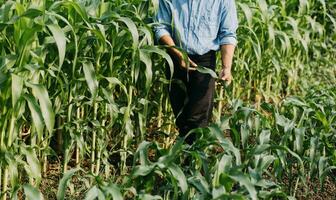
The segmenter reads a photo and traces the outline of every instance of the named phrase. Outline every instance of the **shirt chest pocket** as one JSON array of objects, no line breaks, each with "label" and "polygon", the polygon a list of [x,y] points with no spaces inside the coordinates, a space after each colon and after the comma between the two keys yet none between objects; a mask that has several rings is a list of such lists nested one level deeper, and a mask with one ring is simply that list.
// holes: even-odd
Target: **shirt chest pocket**
[{"label": "shirt chest pocket", "polygon": [[207,13],[201,16],[200,16],[198,25],[197,30],[198,35],[204,38],[215,39],[217,36],[218,30],[218,26],[217,17],[211,14],[212,13]]}]

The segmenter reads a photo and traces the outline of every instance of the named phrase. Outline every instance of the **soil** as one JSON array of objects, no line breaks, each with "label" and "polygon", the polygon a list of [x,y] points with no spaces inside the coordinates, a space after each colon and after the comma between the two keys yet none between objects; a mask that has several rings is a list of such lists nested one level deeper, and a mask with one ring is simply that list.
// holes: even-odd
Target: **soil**
[{"label": "soil", "polygon": [[307,183],[308,185],[308,190],[306,193],[304,188],[300,188],[296,196],[298,200],[307,200],[305,199],[314,200],[336,200],[336,180],[332,180],[332,177],[328,176],[330,177],[327,177],[323,185],[322,186],[318,180],[315,180]]},{"label": "soil", "polygon": [[[51,163],[48,167],[47,173],[45,175],[42,179],[42,184],[41,182],[40,190],[46,200],[54,200],[58,199],[56,197],[59,183],[62,177],[62,169],[60,164],[56,163]],[[69,185],[66,194],[65,199],[74,199],[72,200],[80,199],[84,199],[85,196],[84,196],[88,188],[84,185],[87,185],[77,178],[81,177],[85,174],[78,172],[73,177],[70,184]]]}]

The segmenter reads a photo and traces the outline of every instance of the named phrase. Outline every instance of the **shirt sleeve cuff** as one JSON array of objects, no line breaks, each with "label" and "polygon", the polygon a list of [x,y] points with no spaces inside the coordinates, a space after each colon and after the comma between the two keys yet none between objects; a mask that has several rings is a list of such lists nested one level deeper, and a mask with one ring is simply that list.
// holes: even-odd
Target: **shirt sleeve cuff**
[{"label": "shirt sleeve cuff", "polygon": [[230,44],[236,46],[238,42],[237,41],[236,37],[230,36],[225,36],[227,37],[222,37],[219,42],[220,45]]},{"label": "shirt sleeve cuff", "polygon": [[155,36],[158,41],[162,36],[166,35],[169,35],[170,36],[169,30],[168,32],[167,30],[163,28],[158,28],[160,29],[156,29],[155,32]]}]

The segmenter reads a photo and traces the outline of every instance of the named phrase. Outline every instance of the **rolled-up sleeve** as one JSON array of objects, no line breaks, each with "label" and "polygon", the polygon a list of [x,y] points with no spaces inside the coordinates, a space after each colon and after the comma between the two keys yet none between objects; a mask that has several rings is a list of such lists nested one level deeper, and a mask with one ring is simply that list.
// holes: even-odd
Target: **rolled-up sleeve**
[{"label": "rolled-up sleeve", "polygon": [[158,41],[162,36],[167,35],[171,35],[171,14],[168,3],[167,4],[166,0],[159,0],[159,7],[157,13],[154,18],[155,25],[153,26],[155,36]]},{"label": "rolled-up sleeve", "polygon": [[238,27],[238,20],[236,7],[235,2],[234,0],[227,0],[226,2],[225,0],[224,8],[222,12],[220,26],[218,38],[219,45],[228,44],[237,45],[237,36],[236,31]]}]

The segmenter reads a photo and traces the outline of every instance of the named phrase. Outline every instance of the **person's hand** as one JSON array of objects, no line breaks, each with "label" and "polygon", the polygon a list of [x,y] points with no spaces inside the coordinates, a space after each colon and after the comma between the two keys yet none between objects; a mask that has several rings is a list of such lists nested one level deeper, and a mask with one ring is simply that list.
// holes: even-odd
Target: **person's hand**
[{"label": "person's hand", "polygon": [[181,67],[185,70],[194,71],[196,70],[197,64],[188,57],[189,64],[189,68],[187,65],[187,64],[183,58],[181,59],[180,60],[180,65],[179,63],[180,67]]},{"label": "person's hand", "polygon": [[232,81],[232,78],[231,69],[227,68],[223,68],[220,73],[220,79],[224,80],[227,84],[228,85],[230,85]]},{"label": "person's hand", "polygon": [[[178,52],[177,55],[179,62],[180,67],[184,69],[184,70],[195,71],[197,66],[197,64],[188,57],[188,61],[187,63],[183,57],[183,54],[180,52]],[[189,63],[189,68],[188,66]]]}]

